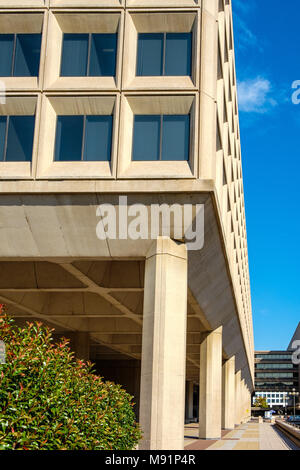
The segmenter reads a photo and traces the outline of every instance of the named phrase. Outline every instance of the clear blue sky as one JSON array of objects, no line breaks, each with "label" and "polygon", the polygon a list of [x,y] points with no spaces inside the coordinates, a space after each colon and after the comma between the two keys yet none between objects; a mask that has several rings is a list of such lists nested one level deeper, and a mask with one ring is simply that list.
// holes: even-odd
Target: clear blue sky
[{"label": "clear blue sky", "polygon": [[300,106],[292,103],[292,83],[296,80],[300,80],[300,32],[299,28],[300,8],[300,0],[232,0],[234,13],[235,49],[239,98],[241,137],[250,269],[255,342],[255,349],[286,349],[300,318],[300,226],[299,217],[300,187]]}]

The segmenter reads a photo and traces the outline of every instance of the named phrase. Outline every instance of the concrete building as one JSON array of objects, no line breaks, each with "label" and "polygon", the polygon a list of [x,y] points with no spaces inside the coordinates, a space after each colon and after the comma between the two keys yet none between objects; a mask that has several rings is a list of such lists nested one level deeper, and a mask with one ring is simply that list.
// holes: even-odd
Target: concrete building
[{"label": "concrete building", "polygon": [[[292,394],[293,390],[300,393],[300,367],[299,363],[300,357],[300,322],[289,344],[287,350],[283,351],[255,351],[255,392],[253,396],[253,405],[257,397],[261,397],[266,398],[268,405],[275,410],[286,409],[293,406],[293,398]],[[298,410],[300,407],[299,396],[296,400],[298,404]],[[296,340],[299,343],[295,344]]]},{"label": "concrete building", "polygon": [[[231,0],[27,0],[0,0],[0,55],[0,81],[7,94],[0,99],[0,299],[20,323],[29,318],[41,319],[69,338],[78,357],[92,359],[103,377],[121,382],[135,397],[137,412],[144,434],[140,449],[182,449],[184,434],[184,419],[199,418],[199,438],[220,438],[222,428],[231,428],[249,418],[254,380],[254,352],[235,68]],[[124,200],[130,206],[137,203],[148,217],[154,205],[204,207],[204,246],[200,249],[188,249],[187,237],[182,235],[185,221],[172,219],[164,226],[162,221],[156,237],[131,238],[123,233],[124,226],[116,221],[116,237],[103,238],[104,223],[98,206],[109,203],[121,216]],[[192,400],[198,395],[198,405]]]}]

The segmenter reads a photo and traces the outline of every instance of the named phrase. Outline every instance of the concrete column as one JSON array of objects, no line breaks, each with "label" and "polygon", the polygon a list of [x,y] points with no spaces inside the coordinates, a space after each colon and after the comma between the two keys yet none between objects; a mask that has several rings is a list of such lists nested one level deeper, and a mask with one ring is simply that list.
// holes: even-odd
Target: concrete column
[{"label": "concrete column", "polygon": [[194,386],[193,382],[189,381],[187,382],[186,393],[186,406],[187,404],[186,415],[187,421],[189,421],[193,419],[193,400],[194,390]]},{"label": "concrete column", "polygon": [[235,425],[235,356],[233,356],[223,364],[222,369],[222,429],[234,429]]},{"label": "concrete column", "polygon": [[140,422],[144,435],[138,449],[149,450],[181,450],[184,446],[185,383],[186,343],[187,303],[187,252],[184,244],[179,244],[166,237],[159,237],[152,245],[146,256],[145,271],[142,353],[141,371]]},{"label": "concrete column", "polygon": [[235,375],[235,425],[237,425],[237,426],[241,424],[240,414],[240,410],[241,390],[241,371],[238,371]]},{"label": "concrete column", "polygon": [[252,407],[252,394],[249,390],[248,402],[249,416],[250,420],[251,419],[252,413],[251,411]]},{"label": "concrete column", "polygon": [[244,423],[246,418],[246,412],[245,395],[245,388],[246,388],[244,379],[242,379],[241,384],[241,412],[240,410],[241,416],[241,422]]},{"label": "concrete column", "polygon": [[221,413],[222,391],[222,326],[216,330],[210,333],[202,343],[200,347],[200,375],[199,384],[200,388],[199,393],[199,437],[206,439],[219,439],[221,436]]},{"label": "concrete column", "polygon": [[246,386],[246,399],[245,397],[246,403],[246,415],[247,423],[250,420],[251,416],[251,394],[249,390],[248,386]]}]

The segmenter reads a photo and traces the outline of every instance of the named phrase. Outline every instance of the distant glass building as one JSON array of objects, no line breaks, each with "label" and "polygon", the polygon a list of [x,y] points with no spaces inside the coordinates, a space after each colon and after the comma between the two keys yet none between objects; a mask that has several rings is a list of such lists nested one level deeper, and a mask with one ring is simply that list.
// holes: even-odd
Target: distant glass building
[{"label": "distant glass building", "polygon": [[[293,405],[291,395],[292,391],[300,392],[300,387],[299,382],[300,378],[299,371],[299,365],[297,359],[300,355],[295,352],[300,346],[294,343],[300,340],[300,322],[286,351],[255,351],[255,393],[253,397],[253,404],[257,397],[265,397],[270,407],[274,409]],[[299,397],[295,400],[299,407]]]}]

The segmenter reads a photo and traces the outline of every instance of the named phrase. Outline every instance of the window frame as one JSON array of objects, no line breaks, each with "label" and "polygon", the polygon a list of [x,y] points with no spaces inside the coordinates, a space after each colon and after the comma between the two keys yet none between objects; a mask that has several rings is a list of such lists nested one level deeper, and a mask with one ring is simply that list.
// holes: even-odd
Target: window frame
[{"label": "window frame", "polygon": [[[139,32],[137,36],[137,48],[136,71],[136,77],[150,77],[148,76],[155,77],[192,77],[193,65],[193,30],[189,32],[177,32],[179,33],[172,32],[150,33],[143,33]],[[177,74],[175,75],[167,73],[166,74],[167,55],[168,35],[190,35],[190,51],[189,49],[190,56],[186,58],[189,62],[189,66],[190,70],[188,74]],[[151,35],[153,34],[157,34],[162,36],[162,57],[161,55],[162,73],[153,75],[155,74],[148,75],[139,73],[140,64],[139,61],[141,60],[140,53],[140,40],[142,35]]]},{"label": "window frame", "polygon": [[[122,97],[121,105],[119,153],[117,177],[121,179],[165,179],[169,178],[184,179],[193,179],[198,177],[198,153],[199,123],[198,119],[199,111],[199,97],[197,93],[176,94],[172,93],[147,94],[125,93]],[[190,133],[189,140],[190,144],[188,161],[173,160],[143,161],[132,161],[134,118],[135,114],[146,115],[161,115],[165,114],[182,115],[190,114]]]},{"label": "window frame", "polygon": [[[169,161],[174,162],[189,161],[190,156],[191,140],[191,118],[190,114],[180,114],[182,115],[174,114],[169,114],[153,115],[159,118],[159,131],[158,140],[159,142],[158,159],[154,160],[136,160],[133,158],[135,149],[134,146],[135,142],[135,138],[136,128],[135,129],[136,121],[136,117],[139,116],[147,117],[152,116],[150,115],[145,115],[135,114],[133,122],[132,143],[132,162],[142,161],[145,162],[151,162],[155,161],[162,162]],[[164,118],[168,116],[188,117],[188,126],[189,130],[188,143],[188,158],[186,159],[175,160],[171,160],[163,158],[164,138]]]},{"label": "window frame", "polygon": [[[123,46],[124,11],[116,9],[112,10],[101,9],[96,11],[82,10],[67,11],[63,10],[49,11],[48,31],[47,54],[45,65],[45,72],[44,89],[47,91],[94,91],[115,91],[121,87],[121,73]],[[115,76],[61,76],[61,71],[63,51],[63,37],[64,33],[77,34],[77,33],[88,34],[117,34],[116,61],[116,65]],[[61,49],[57,55],[57,47]],[[56,47],[52,46],[56,43]]]},{"label": "window frame", "polygon": [[34,178],[38,152],[38,142],[40,121],[41,101],[41,94],[30,94],[25,95],[15,94],[14,95],[8,94],[6,97],[6,102],[0,106],[0,116],[35,116],[35,121],[33,137],[33,143],[31,161],[0,161],[0,180],[30,180]]},{"label": "window frame", "polygon": [[[36,124],[35,120],[35,116],[25,115],[5,115],[7,116],[2,116],[0,117],[5,117],[6,120],[5,125],[5,133],[3,149],[3,160],[0,160],[1,163],[21,163],[32,162],[33,153],[34,137],[35,126]],[[27,118],[31,117],[34,119],[32,133],[31,159],[27,160],[8,160],[7,158],[9,139],[10,127],[12,120],[12,118],[17,118],[15,117],[22,118]]]},{"label": "window frame", "polygon": [[20,92],[27,91],[34,92],[41,87],[44,79],[44,74],[45,52],[47,37],[46,39],[47,22],[48,12],[40,10],[27,12],[23,11],[19,12],[20,13],[9,11],[10,12],[0,11],[0,26],[1,34],[9,34],[13,35],[24,34],[41,34],[41,42],[39,68],[39,72],[37,76],[9,76],[1,77],[1,80],[4,84],[7,92]]},{"label": "window frame", "polygon": [[[62,42],[61,52],[60,71],[60,77],[73,78],[71,77],[90,78],[96,78],[111,77],[115,78],[116,76],[117,65],[118,45],[118,32],[114,33],[63,33]],[[80,34],[84,34],[88,36],[87,53],[86,70],[86,74],[77,76],[73,75],[62,75],[63,62],[64,44],[65,36],[66,34],[73,35]],[[105,35],[107,34],[116,36],[116,45],[114,63],[114,75],[90,75],[91,62],[92,40],[92,36],[97,35]]]},{"label": "window frame", "polygon": [[[112,93],[96,93],[72,96],[59,93],[51,94],[45,93],[42,99],[41,124],[39,143],[39,157],[36,174],[36,178],[49,180],[54,179],[91,179],[95,180],[100,179],[114,179],[116,175],[117,152],[119,125],[119,117],[120,95]],[[81,160],[73,161],[55,161],[56,128],[57,122],[56,118],[61,115],[63,116],[70,115],[113,115],[111,151],[111,157],[110,161]]]},{"label": "window frame", "polygon": [[[105,160],[102,159],[98,160],[89,160],[85,158],[86,144],[88,140],[87,135],[87,118],[90,116],[98,116],[96,115],[72,115],[74,116],[66,115],[57,115],[56,120],[56,127],[54,147],[54,152],[53,156],[54,158],[54,162],[63,162],[72,164],[78,162],[111,162],[112,144],[112,136],[113,132],[114,120],[113,115],[102,115],[106,117],[111,117],[109,135],[110,133],[110,141],[108,145],[110,150],[109,153],[109,159]],[[73,117],[75,116],[83,118],[82,127],[82,132],[80,149],[81,159],[79,160],[60,160],[56,159],[57,143],[58,121],[60,117]]]},{"label": "window frame", "polygon": [[[151,89],[149,90],[172,90],[177,89],[190,91],[199,89],[200,81],[200,58],[201,36],[201,13],[200,9],[188,10],[158,10],[154,8],[150,12],[138,11],[126,11],[125,15],[126,19],[126,24],[124,40],[124,48],[127,52],[127,59],[123,64],[123,87],[126,91]],[[166,75],[156,76],[137,76],[138,37],[138,33],[192,33],[191,70],[191,76],[170,76]]]}]

